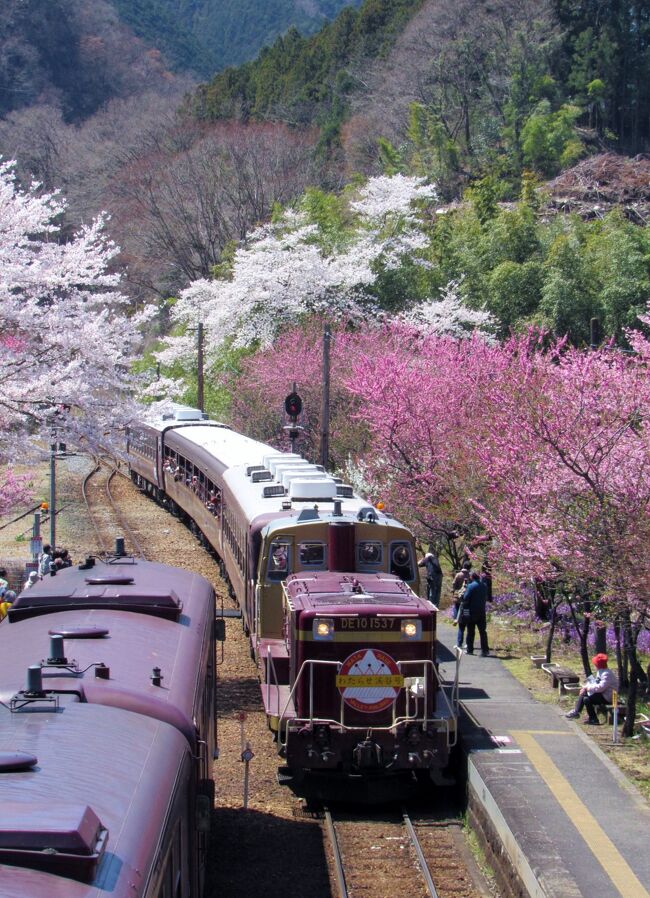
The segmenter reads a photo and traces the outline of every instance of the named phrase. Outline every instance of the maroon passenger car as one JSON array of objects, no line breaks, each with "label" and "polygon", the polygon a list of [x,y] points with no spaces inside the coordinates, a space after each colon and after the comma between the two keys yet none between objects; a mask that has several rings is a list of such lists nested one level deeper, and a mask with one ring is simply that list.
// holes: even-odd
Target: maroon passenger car
[{"label": "maroon passenger car", "polygon": [[420,773],[437,774],[447,766],[456,738],[456,719],[451,703],[440,684],[435,662],[436,622],[434,606],[417,596],[399,577],[388,574],[351,574],[331,572],[292,575],[284,581],[285,615],[284,646],[269,643],[266,660],[266,713],[275,718],[288,770],[295,778],[306,771],[380,776]]},{"label": "maroon passenger car", "polygon": [[[113,895],[197,898],[201,893],[214,789],[212,767],[215,744],[215,700],[214,591],[203,577],[162,565],[119,557],[64,570],[23,592],[14,603],[10,617],[0,625],[0,655],[4,661],[0,689],[0,825],[0,864],[7,864],[0,877],[0,896],[95,895],[108,891]],[[16,770],[13,759],[26,752],[39,760]]]}]

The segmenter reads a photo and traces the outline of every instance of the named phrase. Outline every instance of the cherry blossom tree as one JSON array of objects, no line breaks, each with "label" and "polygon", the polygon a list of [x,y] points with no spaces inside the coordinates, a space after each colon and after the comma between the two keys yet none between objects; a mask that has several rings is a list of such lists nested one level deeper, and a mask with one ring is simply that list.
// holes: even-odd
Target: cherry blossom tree
[{"label": "cherry blossom tree", "polygon": [[488,477],[489,493],[480,505],[482,522],[494,537],[499,556],[511,572],[561,584],[566,594],[570,593],[582,603],[587,619],[580,629],[583,664],[589,672],[587,637],[592,604],[598,603],[602,613],[621,624],[632,671],[628,696],[626,733],[631,736],[636,698],[636,644],[639,632],[650,622],[650,568],[646,548],[650,534],[650,382],[644,358],[607,348],[593,352],[570,349],[558,342],[547,349],[520,338],[503,347],[507,362],[495,371],[488,396],[492,413],[489,431],[477,449],[477,456]]},{"label": "cherry blossom tree", "polygon": [[[182,329],[193,328],[199,319],[204,323],[209,364],[226,342],[235,347],[270,347],[277,335],[293,327],[307,315],[327,315],[330,320],[363,321],[381,316],[371,290],[380,267],[398,266],[405,256],[414,257],[429,244],[414,204],[435,197],[435,189],[418,179],[397,176],[393,178],[375,178],[347,198],[347,215],[349,226],[333,237],[331,229],[323,228],[312,220],[306,207],[286,211],[275,220],[254,230],[236,251],[231,268],[222,278],[195,280],[181,295],[173,310],[174,321]],[[193,355],[186,337],[169,338],[159,358],[165,366],[181,358],[190,365]]]},{"label": "cherry blossom tree", "polygon": [[347,387],[360,403],[358,414],[370,431],[371,454],[365,460],[365,473],[374,483],[376,493],[391,511],[431,541],[437,541],[456,568],[460,567],[461,555],[466,545],[482,535],[482,527],[473,502],[486,491],[484,470],[477,464],[475,446],[480,442],[486,423],[486,397],[493,370],[500,362],[500,350],[476,334],[466,340],[429,333],[402,323],[393,323],[385,328],[378,341],[374,357],[356,358]]},{"label": "cherry blossom tree", "polygon": [[[362,188],[351,188],[331,202],[337,204],[338,218],[334,223],[323,212],[324,200],[313,213],[313,195],[307,194],[298,210],[287,209],[281,216],[254,231],[236,251],[231,266],[218,279],[198,279],[182,292],[172,311],[177,331],[157,354],[158,361],[168,368],[180,363],[190,370],[194,366],[195,348],[192,334],[198,320],[204,322],[208,367],[216,361],[224,346],[268,349],[276,338],[311,316],[325,317],[332,323],[343,321],[360,329],[369,322],[380,323],[392,317],[381,307],[379,279],[406,263],[426,273],[429,241],[423,207],[435,200],[435,188],[418,179],[397,175],[370,179]],[[397,316],[424,331],[464,336],[477,329],[493,330],[493,322],[488,313],[466,309],[460,301],[459,284],[454,282],[438,295],[429,296],[426,301],[407,295],[399,295]]]},{"label": "cherry blossom tree", "polygon": [[56,194],[40,193],[37,184],[25,192],[17,187],[11,162],[0,163],[0,344],[4,353],[0,378],[0,432],[5,449],[20,439],[25,449],[32,436],[37,441],[56,425],[60,438],[94,447],[103,441],[104,431],[115,431],[131,415],[129,361],[138,341],[138,327],[147,315],[126,317],[125,300],[118,291],[120,276],[110,271],[110,264],[118,249],[102,233],[103,223],[100,218],[65,242],[61,237],[57,224],[65,203]]}]

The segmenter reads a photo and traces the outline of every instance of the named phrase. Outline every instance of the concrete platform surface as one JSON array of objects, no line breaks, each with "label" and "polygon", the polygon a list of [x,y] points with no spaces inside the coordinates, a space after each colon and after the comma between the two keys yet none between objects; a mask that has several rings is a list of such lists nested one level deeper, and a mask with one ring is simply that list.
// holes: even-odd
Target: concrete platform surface
[{"label": "concrete platform surface", "polygon": [[[538,702],[505,668],[497,657],[465,656],[461,659],[460,697],[463,710],[462,733],[468,760],[468,782],[471,794],[480,804],[521,882],[513,892],[541,898],[650,898],[650,806],[576,722],[565,719],[566,706]],[[451,652],[457,630],[443,622],[438,623],[440,672],[449,680],[454,676],[454,661]]]}]

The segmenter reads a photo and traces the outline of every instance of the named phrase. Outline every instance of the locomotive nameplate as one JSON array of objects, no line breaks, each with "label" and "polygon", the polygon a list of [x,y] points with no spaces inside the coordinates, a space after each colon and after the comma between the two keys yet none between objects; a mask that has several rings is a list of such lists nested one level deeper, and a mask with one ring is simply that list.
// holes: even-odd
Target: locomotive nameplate
[{"label": "locomotive nameplate", "polygon": [[365,676],[359,675],[338,675],[336,678],[336,685],[338,688],[355,687],[398,687],[400,688],[404,686],[404,677],[400,675],[369,675]]},{"label": "locomotive nameplate", "polygon": [[401,627],[401,619],[396,617],[343,617],[336,620],[336,629],[347,630],[361,631],[376,630],[399,630]]},{"label": "locomotive nameplate", "polygon": [[374,713],[386,710],[393,705],[404,685],[404,679],[395,660],[391,656],[377,648],[363,648],[349,655],[343,662],[336,678],[336,684],[345,703],[355,710],[364,713]]}]

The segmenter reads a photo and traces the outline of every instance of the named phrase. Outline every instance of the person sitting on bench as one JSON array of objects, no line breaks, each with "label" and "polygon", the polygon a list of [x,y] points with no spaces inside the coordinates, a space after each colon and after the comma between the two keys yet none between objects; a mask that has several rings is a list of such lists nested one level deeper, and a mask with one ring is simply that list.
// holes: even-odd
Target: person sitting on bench
[{"label": "person sitting on bench", "polygon": [[588,716],[584,722],[591,725],[599,725],[596,709],[598,705],[605,706],[611,704],[613,691],[618,689],[618,682],[616,674],[608,668],[608,655],[600,653],[592,657],[592,663],[596,669],[596,675],[588,678],[587,682],[580,689],[576,703],[575,708],[565,715],[569,719],[577,718],[582,710],[583,706],[587,709]]}]

